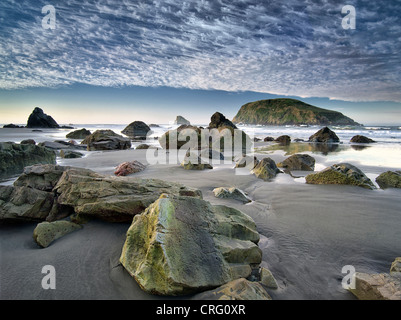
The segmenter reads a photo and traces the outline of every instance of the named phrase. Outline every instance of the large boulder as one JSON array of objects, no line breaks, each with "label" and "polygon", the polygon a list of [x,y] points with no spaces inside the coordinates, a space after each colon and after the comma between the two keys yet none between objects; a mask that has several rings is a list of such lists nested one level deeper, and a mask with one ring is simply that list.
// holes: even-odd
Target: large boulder
[{"label": "large boulder", "polygon": [[177,125],[191,125],[190,121],[189,121],[183,117],[179,115],[176,118],[176,119],[174,123]]},{"label": "large boulder", "polygon": [[401,272],[399,272],[400,269],[393,268],[395,264],[399,266],[401,258],[397,258],[393,263],[389,274],[387,273],[375,274],[359,273],[358,272],[354,274],[353,285],[348,289],[360,300],[401,300]]},{"label": "large boulder", "polygon": [[273,141],[280,143],[279,144],[284,146],[286,145],[288,145],[291,143],[291,139],[290,136],[286,135],[281,135],[283,136],[280,136]]},{"label": "large boulder", "polygon": [[365,143],[363,144],[370,143],[375,143],[375,141],[365,136],[361,135],[357,135],[353,137],[352,137],[350,141],[352,143]]},{"label": "large boulder", "polygon": [[305,154],[295,154],[286,159],[282,162],[277,164],[278,167],[280,167],[284,168],[288,170],[293,170],[310,171],[314,171],[315,164],[315,160],[312,156]]},{"label": "large boulder", "polygon": [[163,195],[141,214],[134,217],[132,224],[127,232],[126,240],[121,254],[120,261],[125,268],[135,279],[143,290],[151,294],[168,295],[181,295],[198,292],[217,287],[236,279],[248,277],[252,271],[252,265],[258,265],[261,261],[262,253],[258,246],[259,236],[254,222],[250,217],[235,209],[223,206],[213,206],[204,200],[192,197],[179,197]]},{"label": "large boulder", "polygon": [[88,136],[91,135],[91,131],[88,130],[84,128],[82,129],[76,130],[71,132],[66,135],[66,138],[73,139],[84,139]]},{"label": "large boulder", "polygon": [[48,247],[53,241],[62,237],[67,234],[82,228],[82,226],[78,224],[69,221],[59,220],[61,221],[47,222],[42,222],[37,225],[33,232],[33,237],[36,243],[40,246],[44,248]]},{"label": "large boulder", "polygon": [[34,166],[26,168],[24,173],[15,181],[14,186],[0,186],[0,220],[13,220],[56,221],[74,213],[84,217],[92,217],[110,221],[118,221],[131,222],[134,215],[142,212],[145,208],[156,200],[162,193],[202,198],[202,194],[200,190],[189,188],[183,185],[155,179],[143,179],[123,177],[103,176],[88,169],[50,165]]},{"label": "large boulder", "polygon": [[141,121],[135,121],[131,123],[122,131],[121,131],[123,134],[131,138],[136,139],[142,139],[140,140],[146,139],[147,135],[151,130],[149,126],[145,123]]},{"label": "large boulder", "polygon": [[308,141],[310,142],[319,143],[338,143],[341,141],[340,140],[334,131],[330,130],[328,127],[324,127],[324,128],[315,133],[314,135],[310,136]]},{"label": "large boulder", "polygon": [[401,171],[394,171],[396,172],[391,171],[387,171],[379,175],[376,179],[376,181],[380,188],[384,189],[391,188],[401,188]]},{"label": "large boulder", "polygon": [[348,163],[339,163],[331,166],[319,172],[310,174],[305,177],[306,183],[311,184],[337,184],[352,185],[362,187],[368,189],[374,189],[376,188],[372,182],[361,170],[354,166]]},{"label": "large boulder", "polygon": [[160,146],[164,149],[180,149],[185,145],[191,148],[201,148],[202,138],[201,139],[202,129],[195,126],[187,125],[181,125],[176,129],[170,130],[162,135],[159,139]]},{"label": "large boulder", "polygon": [[251,172],[253,174],[257,177],[266,181],[270,180],[276,177],[277,174],[281,172],[277,167],[275,161],[270,158],[265,158],[258,162],[258,163],[253,169]]},{"label": "large boulder", "polygon": [[0,142],[0,178],[6,178],[23,172],[24,167],[29,166],[36,164],[51,164],[56,163],[56,155],[54,151],[49,150],[44,147],[31,144],[18,144],[11,142]]},{"label": "large boulder", "polygon": [[59,126],[55,120],[50,116],[44,113],[42,109],[37,107],[36,107],[31,114],[28,119],[27,124],[27,128],[59,128]]},{"label": "large boulder", "polygon": [[202,300],[272,300],[269,295],[259,282],[251,282],[244,278],[240,278],[232,281],[217,288],[212,290],[206,291],[196,296],[197,299]]},{"label": "large boulder", "polygon": [[117,134],[111,130],[98,130],[93,133],[85,138],[81,143],[87,145],[87,151],[106,150],[122,150],[131,148],[131,143],[130,139],[125,138]]}]

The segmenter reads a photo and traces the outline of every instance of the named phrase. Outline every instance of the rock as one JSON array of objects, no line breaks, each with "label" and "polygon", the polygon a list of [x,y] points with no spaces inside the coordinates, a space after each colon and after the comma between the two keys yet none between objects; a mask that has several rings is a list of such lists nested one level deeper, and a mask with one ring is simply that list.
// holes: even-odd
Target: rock
[{"label": "rock", "polygon": [[130,174],[139,172],[143,171],[146,167],[145,165],[136,160],[135,160],[131,162],[124,162],[117,167],[114,173],[115,175],[120,176],[125,176]]},{"label": "rock", "polygon": [[174,195],[183,195],[193,197],[202,198],[202,194],[199,190],[187,187],[181,184],[154,179],[144,179],[125,177],[104,176],[87,169],[75,168],[68,168],[63,174],[54,188],[53,193],[57,194],[57,203],[65,207],[71,207],[78,214],[113,222],[123,222],[132,221],[133,216],[142,212],[163,193]]},{"label": "rock", "polygon": [[261,266],[260,273],[260,282],[268,288],[277,289],[278,287],[276,280],[270,270],[266,268],[262,267]]},{"label": "rock", "polygon": [[338,143],[341,141],[340,140],[336,134],[331,130],[327,127],[326,127],[313,134],[315,135],[310,136],[308,141],[310,142],[325,143]]},{"label": "rock", "polygon": [[213,148],[205,148],[207,149],[202,149],[200,152],[200,157],[202,158],[221,161],[225,160],[225,158],[223,154],[220,151],[212,149]]},{"label": "rock", "polygon": [[276,140],[272,137],[266,137],[265,139],[264,137],[264,142],[270,142]]},{"label": "rock", "polygon": [[362,187],[368,189],[374,189],[376,188],[369,178],[358,168],[348,163],[340,163],[327,168],[317,173],[310,174],[305,177],[306,183],[311,184],[337,184],[352,185]]},{"label": "rock", "polygon": [[197,157],[197,160],[190,159],[189,157],[186,157],[181,164],[182,167],[186,170],[198,170],[213,169],[213,166],[211,165],[207,162],[202,161],[201,157]]},{"label": "rock", "polygon": [[219,112],[217,112],[213,114],[211,118],[211,122],[209,124],[209,129],[218,128],[230,127],[234,129],[237,129],[237,127],[229,120],[222,114]]},{"label": "rock", "polygon": [[39,223],[33,232],[33,237],[36,243],[40,246],[44,248],[48,247],[52,242],[71,232],[78,230],[83,227],[78,224],[67,221],[56,221],[54,222],[45,222]]},{"label": "rock", "polygon": [[159,140],[160,145],[164,149],[179,149],[186,145],[190,148],[202,148],[201,144],[202,140],[201,136],[202,132],[201,129],[195,126],[186,125],[182,125],[174,130],[170,130],[161,136]]},{"label": "rock", "polygon": [[315,163],[315,159],[309,155],[305,154],[296,154],[291,156],[282,162],[277,164],[278,167],[286,168],[288,170],[312,171],[314,171]]},{"label": "rock", "polygon": [[252,156],[242,155],[242,156],[235,158],[234,159],[235,163],[236,163],[235,167],[238,168],[247,168],[250,170],[254,169],[255,167],[259,162],[259,161],[256,156]]},{"label": "rock", "polygon": [[160,128],[160,126],[156,124],[149,124],[149,126],[150,128],[155,127],[156,128]]},{"label": "rock", "polygon": [[147,135],[151,130],[149,126],[145,123],[141,121],[133,121],[135,122],[130,123],[125,129],[121,131],[123,134],[131,138],[138,139],[146,139]]},{"label": "rock", "polygon": [[22,144],[29,144],[36,145],[36,144],[35,140],[31,139],[25,139],[27,140],[23,140],[19,143]]},{"label": "rock", "polygon": [[56,156],[55,152],[47,149],[43,147],[31,144],[16,144],[12,142],[0,142],[0,178],[10,177],[14,175],[19,174],[23,172],[24,167],[36,164],[51,164],[56,163]]},{"label": "rock", "polygon": [[10,186],[0,186],[0,221],[43,221],[49,216],[54,204],[54,197],[52,193],[26,187],[17,188]]},{"label": "rock", "polygon": [[390,270],[390,274],[393,275],[401,275],[401,257],[397,257],[393,263],[392,264]]},{"label": "rock", "polygon": [[191,197],[180,197],[163,195],[141,214],[134,217],[132,224],[127,232],[126,240],[121,254],[120,261],[124,267],[135,279],[143,290],[151,294],[168,295],[183,295],[202,291],[222,285],[236,279],[248,277],[251,273],[251,265],[260,263],[262,254],[257,244],[259,238],[254,221],[248,216],[237,210],[223,206],[212,206],[209,202]]},{"label": "rock", "polygon": [[76,130],[71,132],[66,135],[66,138],[73,139],[84,139],[88,136],[91,135],[91,131],[88,130],[84,128],[82,129]]},{"label": "rock", "polygon": [[87,145],[87,151],[106,150],[122,150],[131,148],[131,143],[130,139],[125,138],[117,134],[111,130],[98,130],[88,136],[80,143]]},{"label": "rock", "polygon": [[44,113],[42,109],[37,107],[36,107],[31,114],[28,119],[27,124],[27,128],[59,128],[59,126],[55,120],[50,116]]},{"label": "rock", "polygon": [[384,189],[391,188],[401,188],[401,171],[394,171],[396,172],[391,171],[387,171],[379,175],[376,179],[376,181],[380,188]]},{"label": "rock", "polygon": [[131,222],[134,215],[140,213],[163,193],[183,196],[203,198],[200,190],[189,188],[183,185],[155,179],[143,179],[123,177],[104,176],[87,169],[52,165],[28,167],[12,186],[0,186],[0,219],[16,220],[53,221],[58,220],[75,213],[81,216],[86,216],[111,221]]},{"label": "rock", "polygon": [[289,145],[291,142],[291,138],[287,135],[284,135],[280,136],[273,141],[278,142],[282,145]]},{"label": "rock", "polygon": [[390,270],[390,274],[385,273],[379,274],[374,274],[358,273],[358,272],[354,274],[354,283],[355,287],[348,289],[360,300],[401,300],[401,273],[399,272],[400,268],[401,258],[396,258],[392,265]]},{"label": "rock", "polygon": [[191,124],[188,120],[183,117],[179,115],[178,117],[177,115],[175,122],[173,122],[177,125],[191,125]]},{"label": "rock", "polygon": [[353,137],[352,137],[350,141],[352,143],[375,143],[375,141],[365,136],[361,135],[357,135]]},{"label": "rock", "polygon": [[3,128],[25,128],[22,126],[20,126],[12,124],[6,124],[8,125],[4,125]]},{"label": "rock", "polygon": [[213,192],[216,198],[228,198],[240,201],[244,203],[248,203],[253,201],[243,192],[243,191],[237,188],[233,187],[229,188],[220,187],[214,189]]},{"label": "rock", "polygon": [[138,150],[142,150],[149,149],[150,147],[150,145],[146,144],[142,144],[138,145],[135,149]]},{"label": "rock", "polygon": [[81,153],[76,151],[70,151],[72,150],[67,151],[61,150],[60,153],[60,157],[63,158],[68,159],[81,158],[85,155]]},{"label": "rock", "polygon": [[251,173],[257,175],[255,176],[266,181],[276,177],[277,174],[281,172],[277,167],[275,161],[270,158],[264,158],[257,164],[251,172]]},{"label": "rock", "polygon": [[271,298],[264,288],[257,282],[253,282],[249,281],[244,278],[239,278],[241,279],[234,280],[215,289],[207,291],[197,295],[195,299],[204,300],[272,300]]}]

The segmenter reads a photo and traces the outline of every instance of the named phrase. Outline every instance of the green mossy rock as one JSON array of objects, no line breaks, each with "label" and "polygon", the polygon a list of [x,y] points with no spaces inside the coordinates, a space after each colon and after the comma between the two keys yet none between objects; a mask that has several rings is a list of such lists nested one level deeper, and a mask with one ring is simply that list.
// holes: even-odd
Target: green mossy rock
[{"label": "green mossy rock", "polygon": [[78,224],[68,221],[57,221],[53,222],[43,222],[38,224],[33,233],[33,238],[37,244],[44,248],[48,247],[52,242],[71,232],[81,229],[83,227]]},{"label": "green mossy rock", "polygon": [[372,182],[361,170],[354,166],[348,163],[343,163],[339,164],[336,164],[321,171],[317,173],[310,174],[305,177],[306,183],[311,184],[329,184],[352,185],[362,187],[368,189],[374,189],[376,188]]},{"label": "green mossy rock", "polygon": [[143,290],[151,294],[166,295],[181,295],[198,292],[220,286],[235,279],[249,276],[252,270],[250,264],[260,264],[262,254],[256,243],[260,240],[255,224],[251,218],[237,210],[223,206],[212,206],[209,202],[191,197],[179,197],[162,195],[159,199],[149,206],[142,214],[135,216],[127,234],[120,261],[125,268],[135,279]]},{"label": "green mossy rock", "polygon": [[388,171],[383,173],[379,176],[376,179],[377,184],[383,189],[392,188],[401,188],[401,171],[394,171],[396,172],[390,171]]},{"label": "green mossy rock", "polygon": [[270,158],[264,158],[255,166],[251,172],[253,174],[257,177],[266,181],[270,180],[276,177],[277,174],[281,172],[277,167],[275,161]]}]

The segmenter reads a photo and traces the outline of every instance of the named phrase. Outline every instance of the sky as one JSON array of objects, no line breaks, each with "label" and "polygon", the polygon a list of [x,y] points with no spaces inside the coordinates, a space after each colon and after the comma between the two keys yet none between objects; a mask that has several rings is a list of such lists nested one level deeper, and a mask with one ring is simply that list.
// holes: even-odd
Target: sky
[{"label": "sky", "polygon": [[[333,0],[280,1],[258,0],[194,0],[178,1],[168,0],[152,1],[106,0],[39,0],[1,0],[0,6],[0,123],[25,123],[31,111],[36,107],[40,107],[60,124],[77,123],[127,123],[137,120],[153,123],[169,123],[179,114],[194,123],[207,123],[213,113],[218,110],[231,119],[243,104],[257,100],[284,97],[296,98],[319,107],[340,111],[361,124],[401,125],[401,1]],[[342,9],[346,4],[355,7],[355,29],[344,29],[343,21],[347,22],[349,11],[342,13]],[[55,20],[49,19],[52,13],[41,9],[47,5],[53,5]]]}]

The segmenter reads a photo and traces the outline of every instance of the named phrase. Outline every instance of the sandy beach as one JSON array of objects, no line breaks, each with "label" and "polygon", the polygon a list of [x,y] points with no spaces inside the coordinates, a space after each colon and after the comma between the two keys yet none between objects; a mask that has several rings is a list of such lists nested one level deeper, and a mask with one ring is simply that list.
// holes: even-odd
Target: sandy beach
[{"label": "sandy beach", "polygon": [[[376,273],[387,272],[390,264],[401,253],[401,243],[397,240],[401,231],[400,198],[398,189],[371,190],[350,186],[326,185],[308,185],[303,178],[295,179],[288,174],[280,173],[273,181],[267,182],[250,175],[237,175],[232,164],[215,165],[213,170],[195,171],[185,170],[177,164],[148,166],[144,171],[132,175],[141,178],[154,178],[181,183],[190,187],[199,188],[203,194],[203,198],[213,204],[222,204],[238,209],[253,218],[261,237],[259,245],[263,252],[262,266],[269,267],[276,279],[280,288],[267,291],[274,300],[311,300],[322,299],[347,300],[356,298],[341,286],[343,266],[352,265],[359,272]],[[125,223],[109,223],[97,220],[93,220],[84,225],[83,229],[64,236],[44,249],[35,244],[31,235],[36,223],[0,225],[1,264],[0,299],[161,299],[143,292],[118,261],[129,224]],[[132,150],[85,152],[85,157],[78,159],[56,159],[59,165],[86,168],[107,175],[113,175],[116,166],[125,161],[137,160],[147,165],[146,150]],[[246,192],[253,201],[247,205],[231,199],[218,199],[212,192],[215,187],[236,187]],[[41,283],[43,276],[41,270],[44,265],[52,265],[56,268],[57,285],[56,290],[42,290]],[[322,155],[314,155],[318,169],[328,165],[328,158]],[[285,152],[277,151],[267,155],[277,162],[285,160]],[[383,172],[385,168],[358,166],[372,174]],[[255,153],[259,160],[267,156],[262,153]],[[197,299],[197,294],[179,299]],[[12,184],[11,180],[2,184]]]}]

